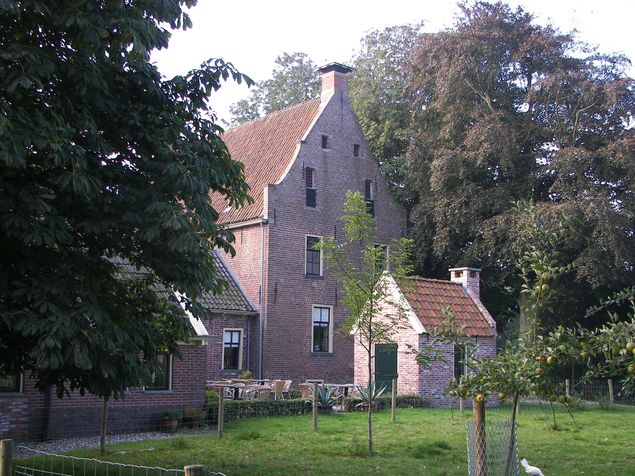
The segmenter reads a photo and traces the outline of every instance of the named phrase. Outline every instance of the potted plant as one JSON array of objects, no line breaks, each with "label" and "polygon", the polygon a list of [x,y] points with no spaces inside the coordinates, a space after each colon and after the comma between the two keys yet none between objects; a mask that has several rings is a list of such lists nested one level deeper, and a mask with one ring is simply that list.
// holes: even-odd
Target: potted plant
[{"label": "potted plant", "polygon": [[247,369],[239,374],[239,379],[244,380],[250,380],[254,378],[253,373]]},{"label": "potted plant", "polygon": [[369,401],[372,405],[373,410],[378,410],[379,404],[379,399],[386,389],[386,385],[382,385],[381,387],[377,387],[375,382],[373,381],[369,387],[361,386],[357,386],[357,389],[362,400],[363,401],[355,405],[365,410],[368,410]]},{"label": "potted plant", "polygon": [[[333,406],[336,400],[333,389],[322,385],[317,387],[316,397],[318,408],[318,413],[323,415],[327,414],[331,414],[333,411]],[[312,402],[312,398],[308,400],[308,402]]]},{"label": "potted plant", "polygon": [[190,428],[199,428],[203,419],[203,410],[195,408],[187,408],[184,413],[184,423]]},{"label": "potted plant", "polygon": [[178,410],[168,410],[161,413],[161,419],[163,428],[165,432],[171,433],[175,432],[178,427],[179,420],[181,415]]}]

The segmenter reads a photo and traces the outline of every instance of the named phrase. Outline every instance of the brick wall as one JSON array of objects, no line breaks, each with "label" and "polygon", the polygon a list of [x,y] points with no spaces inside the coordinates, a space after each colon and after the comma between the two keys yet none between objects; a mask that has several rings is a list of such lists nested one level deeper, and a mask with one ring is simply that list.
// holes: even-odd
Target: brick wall
[{"label": "brick wall", "polygon": [[18,393],[0,393],[0,439],[7,438],[13,438],[19,440],[25,440],[34,438],[38,439],[43,436],[44,426],[46,422],[47,395],[38,391],[34,386],[34,380],[27,376],[22,385],[22,391]]},{"label": "brick wall", "polygon": [[[27,379],[24,386],[24,392],[18,395],[3,395],[0,399],[0,437],[5,438],[9,437],[22,440],[53,439],[74,436],[99,435],[102,401],[91,395],[82,396],[76,392],[59,400],[54,394],[39,393],[33,386],[33,380]],[[158,429],[160,422],[159,417],[161,412],[170,409],[202,408],[205,398],[205,366],[207,347],[200,345],[181,345],[182,359],[173,358],[173,369],[172,390],[151,392],[139,388],[131,389],[123,400],[109,402],[108,423],[108,433],[116,433]]]},{"label": "brick wall", "polygon": [[[328,236],[342,236],[341,210],[347,190],[363,191],[364,179],[376,181],[376,215],[378,222],[378,243],[387,243],[405,233],[405,212],[391,196],[378,171],[346,95],[337,92],[325,108],[310,131],[302,142],[297,158],[282,181],[278,185],[269,186],[267,211],[269,220],[268,271],[266,289],[264,375],[273,378],[291,378],[296,382],[311,378],[321,378],[333,382],[350,382],[353,377],[353,343],[349,336],[345,336],[336,331],[347,317],[347,311],[341,303],[342,290],[327,268],[321,277],[306,277],[305,272],[305,235]],[[312,353],[312,305],[332,306],[334,322],[333,353]],[[314,185],[317,190],[317,208],[306,208],[304,167],[314,168]],[[328,135],[329,149],[321,149],[322,135]],[[360,157],[353,157],[353,144],[360,144]]]},{"label": "brick wall", "polygon": [[[212,339],[209,340],[207,351],[207,367],[206,371],[207,379],[212,380],[217,380],[229,378],[237,378],[242,371],[249,370],[254,374],[257,367],[257,350],[258,316],[249,316],[226,314],[214,314],[209,316],[205,321],[205,325]],[[242,329],[242,362],[241,369],[237,370],[222,370],[223,347],[224,343],[223,339],[224,329]]]}]

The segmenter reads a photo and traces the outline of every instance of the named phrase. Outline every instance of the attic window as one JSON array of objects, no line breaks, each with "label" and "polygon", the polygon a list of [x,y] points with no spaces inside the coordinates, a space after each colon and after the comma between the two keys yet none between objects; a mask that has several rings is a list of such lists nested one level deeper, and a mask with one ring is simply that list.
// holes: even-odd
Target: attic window
[{"label": "attic window", "polygon": [[305,170],[306,190],[306,207],[316,208],[316,189],[314,185],[314,169],[307,166]]},{"label": "attic window", "polygon": [[360,145],[358,144],[353,144],[353,156],[355,157],[359,157],[360,149]]},{"label": "attic window", "polygon": [[455,278],[459,278],[462,277],[463,272],[461,271],[456,271],[454,272],[455,274]]},{"label": "attic window", "polygon": [[322,135],[321,138],[321,145],[322,149],[329,149],[329,145],[328,141],[329,137],[326,135]]},{"label": "attic window", "polygon": [[374,217],[375,215],[375,203],[373,191],[373,182],[368,179],[364,181],[364,196],[367,210],[370,215]]},{"label": "attic window", "polygon": [[469,274],[470,278],[477,278],[477,272],[475,271],[470,271]]}]

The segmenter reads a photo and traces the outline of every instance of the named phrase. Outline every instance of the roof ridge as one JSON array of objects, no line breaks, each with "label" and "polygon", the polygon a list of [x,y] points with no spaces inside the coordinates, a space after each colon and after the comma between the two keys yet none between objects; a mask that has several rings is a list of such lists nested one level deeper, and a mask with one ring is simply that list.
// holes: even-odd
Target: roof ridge
[{"label": "roof ridge", "polygon": [[443,283],[447,284],[451,284],[461,286],[461,284],[459,283],[448,280],[445,280],[433,278],[428,278],[417,276],[408,276],[404,278],[407,279],[419,281],[427,281]]},{"label": "roof ridge", "polygon": [[284,113],[292,109],[309,104],[316,101],[320,101],[322,99],[319,97],[316,98],[292,105],[286,107],[282,109],[274,111],[268,114],[264,115],[247,122],[243,123],[231,128],[224,131],[224,135],[225,134],[232,132],[243,127],[249,126],[260,121],[267,119],[279,114]]}]

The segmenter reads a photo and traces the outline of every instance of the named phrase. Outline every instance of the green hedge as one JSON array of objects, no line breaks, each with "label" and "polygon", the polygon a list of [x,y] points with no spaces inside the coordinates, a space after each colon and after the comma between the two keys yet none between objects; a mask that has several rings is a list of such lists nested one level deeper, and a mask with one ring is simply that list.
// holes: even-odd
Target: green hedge
[{"label": "green hedge", "polygon": [[[406,394],[397,396],[397,408],[421,408],[430,406],[430,402],[420,395],[411,395]],[[364,401],[360,398],[348,397],[344,399],[344,406],[346,411],[360,411],[365,409],[360,405]],[[378,399],[376,409],[380,410],[392,407],[391,406],[391,396],[383,396]]]},{"label": "green hedge", "polygon": [[[238,400],[226,399],[224,409],[224,421],[231,421],[243,418],[274,416],[298,415],[312,413],[311,404],[302,399],[258,400]],[[418,395],[397,395],[397,404],[398,408],[420,408],[430,406],[428,401]],[[207,407],[206,407],[208,422],[216,425],[218,418],[218,391],[207,391]],[[363,408],[357,405],[363,401],[359,398],[353,398],[349,397],[344,399],[344,406],[346,411],[359,411]],[[391,396],[382,396],[378,401],[378,410],[391,408]]]},{"label": "green hedge", "polygon": [[[224,421],[231,421],[243,418],[270,416],[276,416],[299,415],[311,412],[311,405],[301,399],[259,400],[237,400],[225,399],[224,406]],[[216,424],[218,420],[218,393],[214,391],[207,391],[207,411],[208,421],[213,424]]]}]

